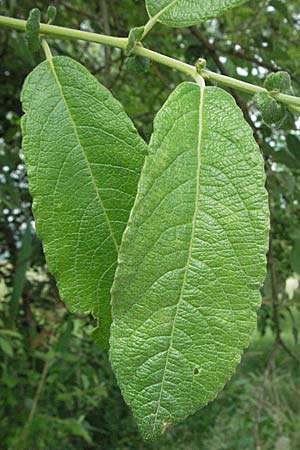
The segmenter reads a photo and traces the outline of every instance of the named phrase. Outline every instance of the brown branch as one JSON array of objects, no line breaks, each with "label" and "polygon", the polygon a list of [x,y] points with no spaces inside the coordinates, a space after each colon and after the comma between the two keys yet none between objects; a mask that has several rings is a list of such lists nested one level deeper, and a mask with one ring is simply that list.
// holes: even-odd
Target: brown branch
[{"label": "brown branch", "polygon": [[283,350],[293,359],[298,363],[300,363],[300,359],[294,352],[290,350],[283,340],[281,336],[282,332],[280,324],[280,308],[278,296],[278,292],[276,275],[274,261],[273,253],[273,249],[272,232],[270,234],[270,241],[268,257],[268,262],[271,272],[271,281],[272,297],[273,319],[273,323],[275,331],[276,339],[277,344],[282,347]]},{"label": "brown branch", "polygon": [[[23,443],[25,443],[26,439],[27,439],[30,425],[35,415],[38,403],[45,384],[46,378],[48,373],[49,365],[49,360],[47,360],[44,365],[40,378],[35,394],[33,399],[32,404],[28,418],[21,435],[18,443],[17,444],[18,446],[21,445],[23,449]],[[18,447],[18,450],[20,450],[20,447]],[[17,447],[13,447],[16,449],[17,450]]]},{"label": "brown branch", "polygon": [[300,358],[291,350],[290,349],[285,343],[280,336],[279,344],[291,358],[295,361],[300,364]]},{"label": "brown branch", "polygon": [[276,355],[278,347],[278,343],[276,339],[270,353],[265,367],[262,384],[258,387],[258,397],[256,405],[255,417],[254,426],[254,430],[255,442],[256,450],[262,450],[260,440],[260,433],[259,428],[261,416],[266,387],[266,385],[270,372],[272,366],[275,360]]},{"label": "brown branch", "polygon": [[27,425],[29,425],[32,421],[35,415],[39,399],[44,387],[46,378],[48,373],[49,365],[49,360],[47,360],[44,365],[41,375],[32,404],[29,416],[28,415],[28,420]]}]

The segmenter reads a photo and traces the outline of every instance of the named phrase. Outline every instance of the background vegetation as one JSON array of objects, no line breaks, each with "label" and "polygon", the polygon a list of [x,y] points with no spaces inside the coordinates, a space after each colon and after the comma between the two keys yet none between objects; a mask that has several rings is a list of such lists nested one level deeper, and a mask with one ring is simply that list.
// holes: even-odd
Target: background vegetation
[{"label": "background vegetation", "polygon": [[[291,113],[282,129],[272,129],[263,124],[260,114],[250,96],[232,91],[264,153],[272,219],[268,272],[263,290],[263,306],[259,313],[258,328],[237,372],[217,400],[177,427],[169,431],[154,445],[143,443],[128,409],[122,399],[105,353],[97,348],[89,335],[95,324],[90,317],[70,315],[60,300],[54,281],[46,266],[40,242],[35,233],[21,144],[20,119],[22,114],[19,97],[24,78],[43,57],[42,53],[33,55],[27,49],[23,34],[1,28],[0,40],[0,298],[0,448],[21,450],[116,449],[232,450],[236,449],[295,450],[300,448],[300,349],[298,341],[300,298],[299,282],[300,268],[300,162],[299,119]],[[205,58],[210,69],[260,85],[268,72],[282,69],[291,73],[295,95],[300,95],[300,64],[299,53],[300,7],[299,0],[253,0],[217,20],[210,21],[204,25],[181,30],[157,26],[146,41],[149,47],[192,63],[200,56]],[[72,56],[86,66],[123,104],[145,139],[149,140],[154,116],[173,88],[183,79],[183,75],[153,64],[148,73],[134,73],[129,71],[123,54],[118,49],[108,49],[94,44],[66,41],[49,41],[54,53]],[[131,27],[145,23],[148,18],[142,0],[52,0],[59,10],[55,24],[126,37]],[[26,19],[31,8],[36,6],[46,12],[48,2],[27,0],[0,1],[0,14]]]}]

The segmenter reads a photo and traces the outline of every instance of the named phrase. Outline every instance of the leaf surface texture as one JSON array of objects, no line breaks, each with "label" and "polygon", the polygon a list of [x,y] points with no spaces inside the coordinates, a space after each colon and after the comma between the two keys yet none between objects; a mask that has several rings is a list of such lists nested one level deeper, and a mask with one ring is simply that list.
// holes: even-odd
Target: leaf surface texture
[{"label": "leaf surface texture", "polygon": [[245,0],[165,0],[146,0],[146,6],[150,17],[156,16],[160,22],[173,27],[185,27],[193,25],[221,15],[234,7],[244,3]]},{"label": "leaf surface texture", "polygon": [[183,419],[213,399],[233,372],[256,324],[256,311],[261,302],[259,290],[265,275],[265,255],[268,243],[269,218],[263,159],[255,142],[251,130],[231,96],[223,90],[214,87],[202,88],[197,83],[182,83],[172,94],[155,119],[154,131],[139,184],[138,193],[120,249],[118,266],[112,290],[112,305],[113,319],[110,358],[125,400],[131,407],[145,438],[152,438],[161,433],[170,425]]},{"label": "leaf surface texture", "polygon": [[146,146],[121,106],[103,86],[81,65],[69,58],[55,56],[52,60],[41,63],[27,78],[22,91],[22,101],[25,114],[22,121],[23,135],[23,147],[28,174],[30,190],[33,197],[33,209],[36,221],[37,232],[42,240],[47,262],[50,270],[57,280],[61,297],[72,311],[84,313],[90,312],[99,319],[103,345],[107,347],[111,320],[110,305],[110,290],[116,268],[117,254],[121,239],[136,193],[138,180],[146,151]]}]

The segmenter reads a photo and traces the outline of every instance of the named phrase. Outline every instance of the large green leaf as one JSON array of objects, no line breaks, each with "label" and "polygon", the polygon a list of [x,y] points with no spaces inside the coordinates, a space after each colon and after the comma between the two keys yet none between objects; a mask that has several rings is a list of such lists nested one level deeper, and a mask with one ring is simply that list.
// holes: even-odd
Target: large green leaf
[{"label": "large green leaf", "polygon": [[245,2],[245,0],[165,0],[146,0],[146,6],[150,17],[156,16],[159,21],[167,25],[174,27],[187,27],[221,15],[232,8]]},{"label": "large green leaf", "polygon": [[99,318],[103,344],[108,341],[111,318],[110,307],[110,290],[116,266],[118,248],[136,193],[137,185],[147,146],[137,132],[121,106],[103,86],[78,63],[66,57],[56,57],[39,65],[27,78],[22,93],[22,99],[25,115],[22,122],[23,134],[23,144],[37,231],[42,240],[49,268],[57,280],[61,296],[72,311],[89,312]]},{"label": "large green leaf", "polygon": [[265,275],[265,257],[268,241],[269,218],[263,159],[253,138],[251,130],[231,96],[223,90],[213,87],[206,88],[194,83],[183,83],[173,93],[157,116],[149,151],[142,173],[137,196],[119,252],[119,262],[112,290],[112,305],[113,319],[110,357],[126,402],[130,405],[144,436],[149,439],[162,432],[171,424],[181,420],[214,398],[234,370],[256,324],[256,311],[260,304],[259,290]]}]

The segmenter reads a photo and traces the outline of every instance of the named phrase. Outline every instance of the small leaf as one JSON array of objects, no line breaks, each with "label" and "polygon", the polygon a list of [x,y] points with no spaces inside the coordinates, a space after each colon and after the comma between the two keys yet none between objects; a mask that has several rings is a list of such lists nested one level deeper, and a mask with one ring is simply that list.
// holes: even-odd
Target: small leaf
[{"label": "small leaf", "polygon": [[256,311],[261,301],[259,290],[265,276],[266,254],[268,243],[269,218],[263,159],[256,144],[251,130],[231,96],[223,90],[214,87],[202,88],[196,83],[182,83],[171,95],[155,120],[154,131],[139,184],[138,193],[121,245],[112,293],[111,361],[124,397],[131,409],[145,438],[152,438],[164,432],[166,428],[192,414],[214,398],[234,371],[256,325]]},{"label": "small leaf", "polygon": [[263,120],[266,124],[271,125],[275,125],[279,127],[285,117],[286,111],[286,107],[282,103],[278,103],[275,99],[266,93],[258,93],[254,96],[254,100],[258,107],[261,112]]},{"label": "small leaf", "polygon": [[102,85],[81,65],[69,58],[56,56],[52,60],[43,62],[29,76],[25,82],[22,93],[22,101],[25,114],[22,120],[23,146],[31,193],[33,197],[33,211],[35,216],[37,232],[42,241],[49,268],[57,280],[61,296],[71,310],[83,313],[91,313],[99,319],[103,346],[107,347],[111,320],[110,305],[110,290],[116,266],[118,249],[136,193],[137,185],[147,146],[139,135],[122,107]]},{"label": "small leaf", "polygon": [[221,15],[234,7],[242,4],[246,0],[229,0],[225,1],[215,0],[205,1],[193,0],[146,0],[146,6],[150,17],[156,16],[157,20],[167,25],[174,27],[187,27]]},{"label": "small leaf", "polygon": [[36,8],[35,8],[30,11],[29,17],[26,23],[26,32],[25,34],[28,47],[32,52],[37,52],[40,48],[40,39],[39,35],[40,31],[40,19],[41,17],[40,10]]},{"label": "small leaf", "polygon": [[131,56],[126,59],[125,64],[125,69],[130,72],[137,74],[143,73],[147,73],[149,70],[151,66],[151,61],[147,58],[139,56]]},{"label": "small leaf", "polygon": [[196,66],[197,73],[201,74],[203,70],[204,68],[205,70],[206,64],[206,60],[202,58],[198,58],[198,59],[195,66]]},{"label": "small leaf", "polygon": [[125,54],[126,56],[130,56],[135,46],[141,39],[143,35],[145,26],[140,26],[142,27],[137,27],[130,30],[129,36],[128,39],[128,43],[125,49]]},{"label": "small leaf", "polygon": [[47,10],[47,17],[48,23],[53,23],[53,22],[55,19],[57,12],[57,10],[55,6],[50,5]]},{"label": "small leaf", "polygon": [[289,94],[291,90],[291,78],[290,76],[287,72],[281,71],[278,72],[269,74],[266,78],[264,83],[264,87],[269,91],[277,91],[281,93]]}]

